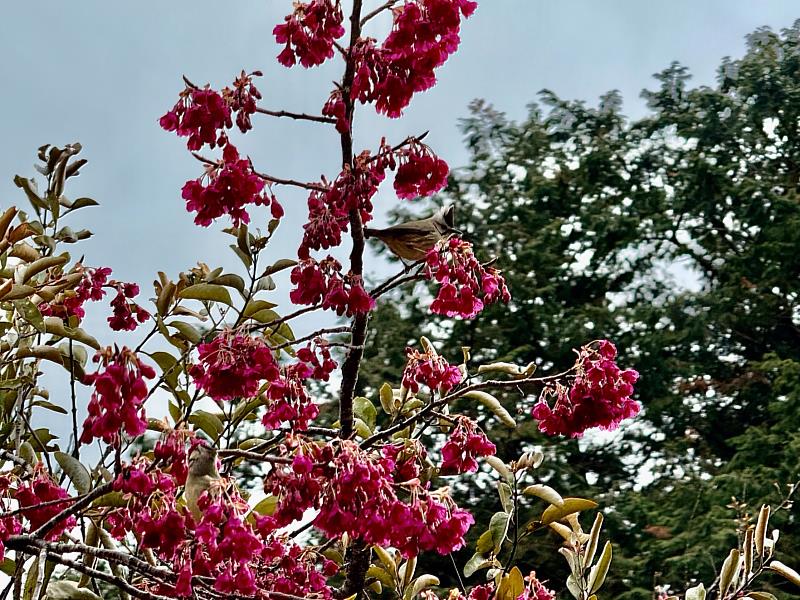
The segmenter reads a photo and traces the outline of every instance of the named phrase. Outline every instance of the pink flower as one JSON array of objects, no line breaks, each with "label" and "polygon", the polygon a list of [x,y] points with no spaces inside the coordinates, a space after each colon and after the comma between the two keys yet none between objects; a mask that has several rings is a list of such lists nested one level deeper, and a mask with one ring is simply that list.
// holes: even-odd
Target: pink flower
[{"label": "pink flower", "polygon": [[286,45],[278,56],[278,62],[287,67],[292,67],[298,60],[306,68],[319,65],[334,55],[334,41],[344,35],[345,31],[342,26],[343,16],[339,0],[312,0],[308,2],[295,2],[294,12],[285,17],[285,23],[277,25],[273,30],[277,43]]},{"label": "pink flower", "polygon": [[199,361],[188,370],[196,384],[215,400],[232,400],[236,398],[250,398],[256,396],[263,381],[276,381],[280,375],[277,362],[263,338],[256,338],[240,334],[232,330],[222,331],[213,341],[198,345]]},{"label": "pink flower", "polygon": [[440,468],[440,475],[453,475],[476,471],[478,467],[476,457],[483,457],[495,455],[496,447],[477,426],[474,421],[466,417],[457,417],[457,424],[450,433],[449,437],[442,449],[443,462]]},{"label": "pink flower", "polygon": [[233,83],[233,88],[227,88],[223,89],[222,94],[231,110],[237,113],[236,118],[236,124],[242,133],[245,133],[252,128],[251,115],[255,113],[257,109],[257,101],[262,98],[261,94],[253,82],[253,77],[262,75],[261,71],[255,71],[249,74],[242,71],[240,76],[235,79]]},{"label": "pink flower", "polygon": [[229,215],[234,225],[249,222],[250,218],[245,208],[248,205],[269,205],[271,201],[264,193],[265,181],[255,173],[249,160],[240,158],[237,149],[229,143],[223,153],[223,161],[215,165],[209,165],[203,177],[186,182],[181,192],[188,211],[197,213],[194,220],[197,225],[208,226],[215,219],[225,214]]},{"label": "pink flower", "polygon": [[473,318],[487,305],[498,301],[509,302],[510,294],[503,278],[498,270],[490,266],[481,265],[475,256],[471,244],[457,237],[451,237],[437,243],[427,254],[425,276],[429,279],[433,279],[441,284],[437,296],[431,304],[432,312],[450,317],[459,316],[463,318]]},{"label": "pink flower", "polygon": [[144,322],[150,318],[150,314],[144,309],[136,303],[130,300],[140,293],[138,285],[131,283],[112,282],[112,285],[117,288],[117,296],[110,302],[113,309],[113,315],[107,319],[110,327],[115,331],[126,330],[134,330],[139,324]]},{"label": "pink flower", "polygon": [[88,443],[95,438],[100,438],[110,444],[119,445],[122,430],[132,437],[140,435],[145,431],[147,424],[143,403],[148,393],[145,380],[156,377],[153,368],[141,362],[133,351],[126,348],[120,350],[109,347],[95,355],[94,361],[101,363],[105,370],[85,376],[84,383],[95,387],[88,406],[88,415],[85,421],[81,439],[81,443]]},{"label": "pink flower", "polygon": [[[617,348],[607,340],[601,340],[597,344],[583,347],[575,367],[576,374],[569,389],[562,385],[545,388],[539,401],[533,408],[532,414],[539,422],[539,430],[549,435],[562,435],[580,438],[587,429],[598,427],[608,430],[615,430],[621,421],[636,416],[642,406],[630,397],[634,392],[633,384],[638,380],[638,374],[634,369],[620,370],[615,361]],[[555,396],[556,400],[552,408],[547,401],[548,396]]]},{"label": "pink flower", "polygon": [[340,262],[329,256],[321,262],[311,259],[302,260],[291,272],[291,282],[296,286],[290,293],[290,300],[296,304],[307,305],[315,305],[320,304],[323,308],[332,310],[341,315],[353,316],[354,314],[368,312],[374,308],[374,299],[364,290],[361,278],[352,274],[342,275]]},{"label": "pink flower", "polygon": [[460,42],[459,34],[462,15],[469,18],[478,4],[469,0],[413,0],[394,10],[394,27],[380,48],[369,38],[360,40],[353,49],[357,62],[352,97],[364,103],[374,102],[377,111],[393,118],[400,116],[414,94],[428,89],[436,83],[435,69],[442,65],[457,49]]},{"label": "pink flower", "polygon": [[187,146],[189,150],[195,151],[201,149],[206,144],[213,148],[217,145],[223,146],[228,142],[224,129],[232,127],[231,114],[230,108],[221,94],[207,87],[203,89],[188,86],[181,94],[178,101],[173,108],[162,117],[159,122],[162,128],[168,131],[176,131],[179,136],[188,137]]},{"label": "pink flower", "polygon": [[[61,504],[55,503],[42,506],[38,505],[56,500],[69,498],[68,493],[54,482],[41,464],[35,467],[34,478],[28,482],[21,483],[16,492],[15,496],[20,508],[26,508],[23,514],[29,523],[29,530],[33,532],[63,511],[69,506],[68,502]],[[46,539],[52,541],[58,539],[64,531],[75,526],[77,522],[73,515],[58,522],[46,535]],[[12,531],[16,529],[16,525],[12,522],[10,526]]]},{"label": "pink flower", "polygon": [[447,163],[433,154],[428,147],[421,144],[415,144],[402,153],[399,160],[400,164],[397,170],[394,183],[395,190],[399,198],[406,199],[414,199],[418,197],[427,197],[443,189],[446,184],[449,171]]},{"label": "pink flower", "polygon": [[444,395],[452,388],[461,382],[463,375],[458,366],[450,365],[447,361],[432,350],[423,353],[410,347],[406,348],[407,363],[403,373],[402,383],[404,387],[416,394],[419,390],[421,384]]}]

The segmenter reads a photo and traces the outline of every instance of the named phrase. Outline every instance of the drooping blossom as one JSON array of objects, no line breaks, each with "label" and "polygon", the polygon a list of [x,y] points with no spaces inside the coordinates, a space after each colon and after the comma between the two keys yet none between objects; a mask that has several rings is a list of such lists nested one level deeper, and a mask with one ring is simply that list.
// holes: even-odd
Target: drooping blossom
[{"label": "drooping blossom", "polygon": [[[14,496],[21,508],[25,509],[22,514],[28,522],[30,532],[35,531],[69,507],[69,502],[59,503],[51,503],[54,501],[69,498],[69,494],[53,480],[41,463],[35,467],[33,478],[29,481],[25,481],[20,483]],[[77,522],[73,515],[57,522],[46,534],[45,539],[52,541],[58,539],[63,532],[75,526]],[[16,526],[12,524],[11,528],[15,530]]]},{"label": "drooping blossom", "polygon": [[427,90],[436,83],[435,69],[442,65],[458,48],[461,17],[470,17],[478,4],[469,0],[412,0],[393,11],[394,20],[392,32],[380,46],[373,39],[363,38],[353,48],[356,64],[356,71],[351,96],[363,103],[374,103],[377,111],[393,118],[399,117],[410,102],[414,93]]},{"label": "drooping blossom", "polygon": [[496,447],[478,427],[476,423],[467,417],[457,417],[457,423],[450,433],[447,441],[442,448],[442,464],[440,468],[440,475],[453,475],[476,471],[478,467],[475,457],[483,457],[495,455]]},{"label": "drooping blossom", "polygon": [[344,440],[322,446],[308,444],[300,446],[291,466],[277,465],[265,482],[265,488],[280,498],[274,517],[276,526],[285,526],[300,518],[307,509],[319,510],[313,524],[330,538],[338,538],[344,534],[369,544],[396,547],[406,557],[415,556],[421,552],[434,550],[441,554],[447,554],[464,546],[464,536],[474,520],[470,513],[458,507],[452,499],[441,491],[429,492],[417,480],[406,481],[403,485],[411,490],[411,498],[407,503],[398,497],[393,474],[397,467],[391,454],[364,451],[354,441]]},{"label": "drooping blossom", "polygon": [[187,181],[181,190],[188,211],[197,213],[194,220],[197,225],[208,226],[215,219],[225,214],[229,215],[235,227],[242,223],[249,223],[250,218],[246,209],[248,205],[269,205],[271,199],[264,193],[265,181],[255,173],[249,160],[240,157],[236,148],[228,143],[223,152],[223,161],[207,165],[204,175],[197,179]]},{"label": "drooping blossom", "polygon": [[232,400],[236,398],[251,398],[257,394],[262,383],[266,381],[277,381],[280,375],[276,359],[263,338],[246,335],[234,330],[221,331],[212,341],[198,345],[199,361],[190,367],[189,372],[196,384],[215,400]]},{"label": "drooping blossom", "polygon": [[444,188],[447,183],[449,168],[446,162],[432,153],[428,147],[420,143],[416,143],[400,152],[398,159],[399,165],[396,172],[394,183],[395,190],[399,198],[406,199],[412,199],[430,196]]},{"label": "drooping blossom", "polygon": [[263,74],[259,71],[255,71],[251,73],[247,73],[243,70],[239,76],[234,80],[232,89],[227,87],[222,90],[223,97],[232,111],[236,113],[236,125],[243,134],[252,128],[251,116],[257,111],[257,100],[261,100],[262,96],[260,92],[253,82],[253,77],[258,77]]},{"label": "drooping blossom", "polygon": [[311,0],[307,2],[295,2],[293,13],[285,17],[285,22],[274,27],[273,32],[277,43],[286,45],[277,58],[282,65],[290,68],[299,60],[300,64],[306,68],[319,65],[334,56],[334,41],[345,34],[342,24],[344,18],[339,0]]},{"label": "drooping blossom", "polygon": [[194,151],[200,150],[205,144],[213,148],[218,145],[223,147],[228,140],[225,130],[232,127],[231,110],[228,104],[220,93],[207,87],[200,88],[188,86],[180,93],[178,101],[170,111],[160,118],[159,122],[161,127],[167,131],[176,131],[179,136],[188,137],[187,144],[188,149]]},{"label": "drooping blossom", "polygon": [[145,380],[155,378],[155,372],[153,368],[141,362],[135,353],[127,348],[119,349],[109,347],[95,355],[94,360],[104,369],[85,376],[84,383],[95,387],[88,405],[88,415],[85,421],[81,438],[81,443],[89,443],[92,439],[99,438],[110,444],[118,445],[123,431],[132,437],[140,435],[146,430],[147,422],[143,404],[148,392]]},{"label": "drooping blossom", "polygon": [[[597,427],[607,430],[615,430],[622,420],[634,417],[640,412],[641,405],[630,397],[634,390],[633,385],[638,379],[639,373],[632,369],[621,370],[615,361],[617,350],[608,339],[581,348],[575,368],[575,375],[569,387],[560,384],[546,387],[538,403],[534,405],[532,414],[538,421],[539,430],[549,435],[561,435],[580,438],[586,430]],[[549,397],[554,397],[553,407],[548,402]]]},{"label": "drooping blossom", "polygon": [[290,298],[293,303],[303,305],[311,305],[320,304],[323,309],[332,310],[341,315],[352,316],[359,313],[369,312],[375,305],[374,299],[364,290],[362,277],[349,274],[343,276],[341,264],[333,257],[329,256],[320,262],[313,259],[302,260],[291,272],[291,281],[295,286],[290,293]]},{"label": "drooping blossom", "polygon": [[438,242],[428,253],[426,259],[425,276],[438,282],[440,286],[436,297],[431,305],[431,312],[450,317],[459,316],[463,318],[474,318],[485,306],[498,301],[509,302],[510,294],[504,279],[498,270],[492,266],[482,265],[474,254],[472,244],[457,237],[451,237]]},{"label": "drooping blossom", "polygon": [[131,300],[133,298],[139,294],[139,286],[134,283],[113,282],[117,290],[117,294],[114,299],[110,303],[113,309],[113,314],[107,320],[111,329],[117,331],[126,330],[130,331],[135,329],[139,324],[145,322],[150,318],[150,314],[143,308]]},{"label": "drooping blossom", "polygon": [[348,133],[350,130],[350,124],[347,119],[345,102],[344,102],[341,90],[335,89],[331,94],[322,109],[322,115],[336,120],[336,128],[339,133]]},{"label": "drooping blossom", "polygon": [[311,250],[327,249],[341,244],[342,233],[348,230],[351,211],[358,211],[363,224],[371,220],[373,209],[372,200],[385,176],[386,168],[394,168],[395,164],[393,153],[383,139],[379,153],[373,156],[368,150],[355,157],[353,168],[346,166],[333,182],[323,190],[314,190],[310,193],[308,201],[309,215],[308,221],[304,226],[304,236],[298,251],[299,259],[309,259]]},{"label": "drooping blossom", "polygon": [[437,354],[432,348],[423,353],[409,346],[406,350],[407,362],[403,372],[402,385],[413,393],[419,392],[420,386],[423,385],[439,392],[440,395],[445,395],[452,388],[460,383],[463,378],[463,374],[458,366],[449,364],[445,358]]}]

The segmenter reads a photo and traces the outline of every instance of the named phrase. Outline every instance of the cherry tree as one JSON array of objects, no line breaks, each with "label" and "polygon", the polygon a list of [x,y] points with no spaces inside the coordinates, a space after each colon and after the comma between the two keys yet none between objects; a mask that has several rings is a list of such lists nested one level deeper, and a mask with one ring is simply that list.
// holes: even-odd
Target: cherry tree
[{"label": "cherry tree", "polygon": [[[449,167],[418,135],[401,140],[373,139],[371,148],[353,148],[357,106],[398,119],[415,95],[436,85],[436,72],[459,47],[461,26],[478,8],[472,0],[390,0],[386,2],[295,1],[288,16],[273,29],[282,66],[311,68],[336,59],[344,68],[317,115],[265,108],[259,87],[261,72],[243,72],[221,90],[185,79],[176,104],[159,119],[160,127],[179,136],[199,165],[180,193],[197,226],[223,226],[242,265],[239,274],[201,264],[172,277],[159,271],[150,303],[141,298],[139,285],[114,279],[111,268],[74,259],[69,247],[92,234],[73,227],[76,212],[98,204],[90,198],[69,199],[64,188],[85,164],[79,144],[39,148],[42,192],[34,179],[15,178],[32,210],[10,207],[0,215],[0,405],[2,409],[0,492],[0,557],[9,581],[0,598],[252,598],[296,599],[368,596],[437,597],[439,577],[415,569],[420,553],[449,555],[465,546],[465,535],[474,525],[480,532],[472,559],[455,570],[479,584],[450,591],[450,598],[550,600],[561,583],[517,560],[518,541],[551,529],[562,535],[569,573],[567,588],[577,600],[596,598],[612,562],[611,543],[601,543],[602,511],[584,532],[579,516],[598,507],[592,500],[564,497],[535,477],[544,455],[534,448],[518,457],[501,457],[474,418],[486,412],[513,429],[518,419],[534,418],[544,434],[578,437],[591,428],[614,429],[641,410],[633,395],[638,373],[616,364],[616,347],[608,340],[586,341],[573,363],[540,375],[535,364],[473,364],[465,347],[461,363],[451,363],[425,338],[408,350],[402,381],[388,381],[370,398],[355,393],[371,312],[377,299],[398,287],[428,280],[436,289],[430,312],[467,320],[494,302],[514,302],[501,273],[504,257],[477,257],[470,242],[450,232],[422,240],[425,255],[372,288],[365,283],[365,225],[374,218],[373,198],[388,175],[400,202],[433,195],[446,185]],[[269,175],[233,144],[267,117],[311,121],[341,142],[341,171],[311,183]],[[769,507],[727,562],[716,585],[721,598],[740,597],[767,567],[800,584],[796,572],[772,559],[776,537],[767,530]],[[479,524],[448,495],[448,477],[479,471],[496,481],[498,508],[490,523]],[[301,244],[289,257],[270,243],[285,214],[280,191],[290,186],[309,194]],[[108,326],[119,341],[105,348],[84,328],[87,304],[110,300]],[[69,417],[72,434],[66,445],[38,422],[45,410]],[[43,385],[42,372],[49,363],[67,375],[68,397],[53,397]],[[242,464],[256,465],[264,495],[257,503],[235,475]],[[270,299],[276,274],[288,271],[290,308],[281,312]],[[327,420],[320,413],[319,383],[334,387],[337,416]],[[330,314],[329,325],[297,336],[294,330],[309,313]],[[392,28],[381,40],[368,36],[375,17],[389,14]],[[519,390],[518,405],[508,410],[491,390]],[[350,250],[345,263],[335,257],[336,249]],[[705,597],[700,585],[686,597]],[[422,235],[412,226],[403,235]],[[136,344],[127,332],[141,332]]]}]

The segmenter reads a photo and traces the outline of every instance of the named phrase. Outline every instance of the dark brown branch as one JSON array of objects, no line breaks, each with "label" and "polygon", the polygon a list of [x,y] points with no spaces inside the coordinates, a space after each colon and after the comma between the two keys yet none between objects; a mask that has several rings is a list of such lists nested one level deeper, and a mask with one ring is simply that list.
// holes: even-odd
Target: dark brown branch
[{"label": "dark brown branch", "polygon": [[256,452],[252,452],[244,450],[230,448],[228,449],[222,449],[218,451],[219,456],[222,458],[230,456],[235,457],[240,457],[252,460],[271,463],[274,464],[292,464],[293,458],[259,454]]},{"label": "dark brown branch", "polygon": [[341,327],[323,328],[300,338],[285,342],[275,346],[271,346],[272,350],[277,350],[312,340],[323,335],[326,335],[340,333],[345,333],[350,331],[350,327],[346,326],[339,326]]},{"label": "dark brown branch", "polygon": [[335,124],[337,119],[330,117],[311,115],[304,113],[296,113],[282,110],[276,111],[266,109],[258,107],[260,108],[256,108],[256,112],[262,114],[275,117],[284,117],[299,120],[305,120],[314,122]]},{"label": "dark brown branch", "polygon": [[399,2],[399,0],[387,0],[384,4],[380,6],[364,16],[360,21],[360,26],[363,27],[370,20],[385,10],[389,9]]},{"label": "dark brown branch", "polygon": [[[253,169],[254,174],[267,182],[278,185],[283,185],[299,187],[305,189],[324,192],[328,191],[328,187],[318,183],[302,182],[297,180],[280,178],[259,172]],[[196,152],[192,152],[191,155],[204,164],[218,166],[222,163],[207,158]]]},{"label": "dark brown branch", "polygon": [[[47,550],[48,560],[56,562],[88,576],[101,580],[123,590],[132,596],[144,600],[170,600],[169,597],[155,594],[137,588],[121,578],[89,567],[82,563],[65,557],[62,553],[80,552],[93,555],[103,559],[124,564],[137,571],[162,571],[138,559],[123,553],[95,548],[91,546],[54,543],[25,536],[13,536],[6,541],[7,548],[27,554],[39,554],[41,550]],[[173,574],[163,571],[161,574],[174,578]],[[154,580],[164,583],[159,577]],[[132,563],[142,563],[134,567]]]}]

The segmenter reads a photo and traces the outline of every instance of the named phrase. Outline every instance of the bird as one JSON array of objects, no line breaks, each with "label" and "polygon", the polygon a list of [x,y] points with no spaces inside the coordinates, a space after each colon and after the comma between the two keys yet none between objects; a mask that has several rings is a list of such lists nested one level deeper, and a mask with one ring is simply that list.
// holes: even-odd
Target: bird
[{"label": "bird", "polygon": [[203,515],[197,503],[202,493],[211,488],[214,483],[221,480],[216,465],[217,452],[214,448],[205,444],[198,444],[189,452],[189,467],[184,490],[185,501],[196,521]]},{"label": "bird", "polygon": [[414,220],[388,227],[384,229],[364,228],[365,237],[378,239],[384,243],[390,251],[403,260],[414,262],[425,258],[427,253],[439,241],[461,232],[454,227],[454,204],[443,207],[430,217],[419,220]]}]

